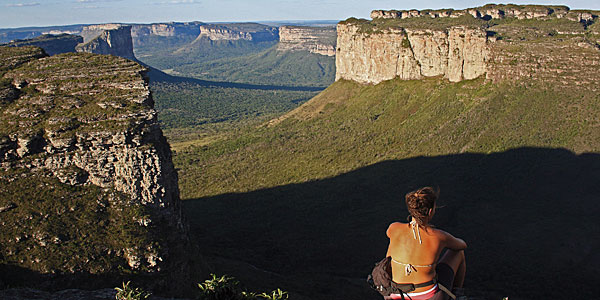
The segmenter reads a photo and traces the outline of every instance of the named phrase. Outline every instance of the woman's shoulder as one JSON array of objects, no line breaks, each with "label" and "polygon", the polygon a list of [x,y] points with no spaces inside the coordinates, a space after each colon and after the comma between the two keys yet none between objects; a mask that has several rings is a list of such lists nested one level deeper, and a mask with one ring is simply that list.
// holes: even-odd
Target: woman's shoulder
[{"label": "woman's shoulder", "polygon": [[397,222],[395,222],[390,224],[386,232],[388,237],[389,237],[395,232],[396,232],[403,227],[406,227],[407,223]]}]

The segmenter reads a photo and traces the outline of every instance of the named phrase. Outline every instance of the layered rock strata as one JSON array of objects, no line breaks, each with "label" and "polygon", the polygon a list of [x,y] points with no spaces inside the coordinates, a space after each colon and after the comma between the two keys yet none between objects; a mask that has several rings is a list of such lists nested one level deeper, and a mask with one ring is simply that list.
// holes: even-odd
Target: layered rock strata
[{"label": "layered rock strata", "polygon": [[335,28],[321,27],[293,26],[281,26],[279,29],[279,38],[278,51],[308,51],[312,53],[328,56],[335,56],[336,36],[336,32]]},{"label": "layered rock strata", "polygon": [[390,28],[384,31],[376,33],[361,33],[359,25],[339,23],[337,29],[338,34],[336,60],[336,80],[343,79],[352,80],[362,83],[376,84],[382,81],[398,77],[402,79],[420,79],[426,77],[441,76],[455,82],[465,79],[474,79],[486,73],[486,62],[489,56],[489,40],[484,30],[461,26],[453,27],[443,31],[396,28]]},{"label": "layered rock strata", "polygon": [[113,55],[133,60],[136,60],[134,55],[132,38],[131,33],[131,26],[126,26],[118,24],[104,24],[102,25],[95,25],[84,27],[81,33],[84,39],[84,43],[77,45],[76,50],[78,52],[83,52]]},{"label": "layered rock strata", "polygon": [[0,213],[0,267],[11,265],[50,277],[62,274],[108,274],[128,270],[138,273],[187,274],[185,249],[188,245],[187,234],[182,218],[176,172],[173,165],[169,146],[158,124],[156,113],[144,74],[146,70],[135,62],[116,57],[84,53],[71,53],[41,58],[36,54],[37,48],[0,48],[0,108],[0,207],[8,207]]}]

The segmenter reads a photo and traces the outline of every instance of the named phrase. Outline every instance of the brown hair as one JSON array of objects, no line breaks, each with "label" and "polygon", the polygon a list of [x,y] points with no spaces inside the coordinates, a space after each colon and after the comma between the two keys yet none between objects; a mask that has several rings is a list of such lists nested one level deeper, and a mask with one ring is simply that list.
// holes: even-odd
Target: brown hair
[{"label": "brown hair", "polygon": [[431,187],[424,187],[414,191],[407,193],[405,197],[406,201],[406,206],[411,216],[418,224],[424,228],[430,227],[428,223],[429,213],[430,209],[433,209],[439,196],[439,190],[435,190]]}]

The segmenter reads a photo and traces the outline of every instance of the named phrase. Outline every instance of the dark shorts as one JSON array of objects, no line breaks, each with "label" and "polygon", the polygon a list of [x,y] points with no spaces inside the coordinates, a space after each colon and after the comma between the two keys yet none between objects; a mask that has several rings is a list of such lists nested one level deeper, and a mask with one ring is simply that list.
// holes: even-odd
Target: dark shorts
[{"label": "dark shorts", "polygon": [[[455,274],[452,268],[447,264],[442,262],[442,263],[437,264],[436,269],[438,280],[438,284],[440,284],[447,288],[448,290],[452,291],[454,279]],[[429,300],[448,300],[449,296],[443,290],[438,290],[434,296]]]}]

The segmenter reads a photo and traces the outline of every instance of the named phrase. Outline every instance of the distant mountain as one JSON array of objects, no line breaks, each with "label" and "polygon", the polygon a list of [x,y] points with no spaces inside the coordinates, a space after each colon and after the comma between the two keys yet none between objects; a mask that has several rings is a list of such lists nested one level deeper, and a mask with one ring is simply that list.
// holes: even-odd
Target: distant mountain
[{"label": "distant mountain", "polygon": [[15,40],[5,45],[8,46],[15,47],[30,46],[34,46],[38,47],[43,48],[45,52],[49,55],[53,55],[63,53],[71,52],[75,52],[75,49],[78,44],[83,43],[83,37],[74,35],[66,34],[53,35],[51,34],[45,34],[35,38],[23,40]]},{"label": "distant mountain", "polygon": [[12,28],[0,29],[0,44],[8,43],[14,40],[30,39],[46,34],[58,35],[61,34],[73,34],[75,35],[79,33],[85,25],[78,24],[80,25],[51,26],[43,27],[32,27]]},{"label": "distant mountain", "polygon": [[112,55],[121,57],[136,61],[133,50],[133,44],[131,34],[131,26],[124,26],[120,24],[105,24],[101,25],[93,25],[84,27],[81,33],[84,39],[83,43],[76,46],[76,52],[83,52]]},{"label": "distant mountain", "polygon": [[90,53],[114,55],[136,61],[134,54],[131,33],[131,26],[125,26],[118,24],[104,24],[98,25],[82,26],[76,35],[62,33],[57,35],[51,34],[46,34],[31,39],[21,40],[17,40],[5,45],[14,47],[29,46],[36,46],[42,48],[50,55],[71,52],[86,52]]}]

